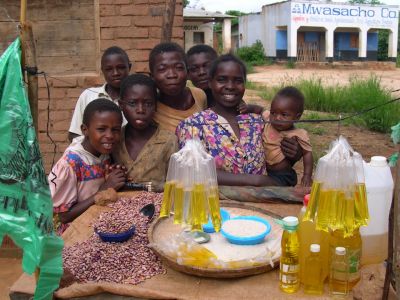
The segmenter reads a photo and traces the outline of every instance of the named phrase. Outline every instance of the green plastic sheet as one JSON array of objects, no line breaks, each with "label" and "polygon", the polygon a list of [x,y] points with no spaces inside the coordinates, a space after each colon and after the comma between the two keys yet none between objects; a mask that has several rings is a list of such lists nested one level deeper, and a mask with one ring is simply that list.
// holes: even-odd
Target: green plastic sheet
[{"label": "green plastic sheet", "polygon": [[20,40],[16,39],[8,48],[0,58],[0,211],[0,245],[4,236],[7,235],[23,250],[22,267],[25,273],[32,274],[39,267],[40,273],[35,292],[34,299],[52,299],[54,290],[58,288],[59,282],[63,272],[62,265],[62,256],[63,240],[54,234],[52,215],[52,203],[46,175],[44,169],[32,119],[31,113],[21,70],[21,51]]}]

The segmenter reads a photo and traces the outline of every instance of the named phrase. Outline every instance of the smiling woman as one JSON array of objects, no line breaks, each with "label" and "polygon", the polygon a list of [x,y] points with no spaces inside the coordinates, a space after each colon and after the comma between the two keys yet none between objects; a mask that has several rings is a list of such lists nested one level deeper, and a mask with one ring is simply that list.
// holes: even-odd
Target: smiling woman
[{"label": "smiling woman", "polygon": [[240,114],[237,107],[242,100],[245,91],[246,69],[242,61],[230,54],[219,56],[210,69],[210,85],[215,102],[215,106],[202,112],[196,113],[179,124],[176,131],[180,147],[184,146],[187,139],[199,138],[208,152],[213,156],[217,167],[218,183],[224,185],[251,185],[255,186],[266,185],[275,185],[275,182],[266,175],[265,162],[261,136],[263,129],[263,122],[261,116],[257,114]]}]

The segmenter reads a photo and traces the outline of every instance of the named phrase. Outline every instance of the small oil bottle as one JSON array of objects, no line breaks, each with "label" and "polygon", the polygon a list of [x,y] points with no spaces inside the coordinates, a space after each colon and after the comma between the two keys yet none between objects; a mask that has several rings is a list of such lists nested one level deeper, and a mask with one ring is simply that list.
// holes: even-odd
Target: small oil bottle
[{"label": "small oil bottle", "polygon": [[309,294],[319,295],[323,294],[323,282],[324,280],[323,275],[323,271],[322,260],[320,256],[320,244],[310,244],[309,254],[305,261],[303,283],[304,281],[304,293]]},{"label": "small oil bottle", "polygon": [[297,217],[290,216],[283,219],[283,233],[281,243],[282,252],[280,262],[280,289],[287,293],[295,293],[299,288],[300,283],[299,278],[299,241],[297,231],[298,221]]},{"label": "small oil bottle", "polygon": [[348,294],[349,288],[349,266],[348,261],[346,257],[346,249],[343,247],[336,247],[334,256],[332,257],[330,274],[329,287],[331,295],[337,295],[344,296]]}]

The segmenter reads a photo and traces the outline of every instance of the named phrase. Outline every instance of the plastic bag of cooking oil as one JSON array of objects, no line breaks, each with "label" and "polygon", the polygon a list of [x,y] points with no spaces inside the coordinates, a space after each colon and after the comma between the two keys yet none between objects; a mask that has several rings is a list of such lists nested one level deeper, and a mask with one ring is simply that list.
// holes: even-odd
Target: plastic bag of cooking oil
[{"label": "plastic bag of cooking oil", "polygon": [[319,159],[311,192],[310,200],[305,214],[304,219],[310,221],[314,221],[318,230],[328,231],[331,230],[343,230],[346,236],[350,236],[358,227],[367,225],[369,218],[366,196],[365,182],[363,166],[363,161],[361,155],[353,150],[344,137],[341,136],[332,143],[328,152],[325,156]]},{"label": "plastic bag of cooking oil", "polygon": [[172,155],[170,161],[167,175],[167,179],[164,188],[164,193],[162,205],[160,213],[160,217],[167,217],[173,213],[174,224],[180,224],[191,227],[192,231],[202,231],[202,225],[208,222],[210,216],[215,230],[219,231],[221,227],[221,220],[219,202],[219,198],[216,169],[213,157],[207,153],[199,140],[196,139],[187,141],[184,147],[178,152]]}]

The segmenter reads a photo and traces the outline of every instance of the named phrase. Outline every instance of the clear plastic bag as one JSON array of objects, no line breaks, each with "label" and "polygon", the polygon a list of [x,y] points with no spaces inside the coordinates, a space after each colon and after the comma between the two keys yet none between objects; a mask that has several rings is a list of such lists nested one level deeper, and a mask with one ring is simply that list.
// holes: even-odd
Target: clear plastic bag
[{"label": "clear plastic bag", "polygon": [[202,231],[202,224],[207,223],[210,215],[215,229],[218,233],[221,227],[221,222],[218,187],[216,169],[213,157],[208,154],[199,140],[189,140],[183,148],[178,152],[172,155],[170,160],[166,182],[164,188],[164,193],[162,205],[160,213],[160,217],[168,217],[173,214],[175,224],[189,225],[193,231]]},{"label": "clear plastic bag", "polygon": [[346,237],[350,236],[358,227],[367,225],[369,220],[368,207],[366,196],[365,182],[363,166],[363,161],[361,155],[353,150],[344,137],[341,136],[332,143],[328,152],[325,156],[319,159],[311,192],[310,201],[303,219],[315,222],[318,230],[328,231],[331,230],[343,230]]}]

